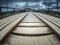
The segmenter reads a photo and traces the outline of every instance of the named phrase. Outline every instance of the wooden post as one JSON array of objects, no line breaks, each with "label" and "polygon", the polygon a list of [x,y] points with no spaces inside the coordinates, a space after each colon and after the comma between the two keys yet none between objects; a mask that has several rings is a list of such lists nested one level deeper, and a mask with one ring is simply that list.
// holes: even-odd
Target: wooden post
[{"label": "wooden post", "polygon": [[14,7],[13,12],[15,15],[15,9]]},{"label": "wooden post", "polygon": [[1,10],[1,6],[0,9],[0,18],[3,18]]},{"label": "wooden post", "polygon": [[57,8],[57,14],[58,12],[58,0],[56,0]]},{"label": "wooden post", "polygon": [[[6,9],[8,13],[8,8],[7,8],[8,7],[8,0],[6,0]],[[7,14],[9,14],[7,13]]]},{"label": "wooden post", "polygon": [[47,10],[48,8],[48,15],[49,13],[49,4]]},{"label": "wooden post", "polygon": [[58,9],[58,0],[57,1],[57,11]]}]

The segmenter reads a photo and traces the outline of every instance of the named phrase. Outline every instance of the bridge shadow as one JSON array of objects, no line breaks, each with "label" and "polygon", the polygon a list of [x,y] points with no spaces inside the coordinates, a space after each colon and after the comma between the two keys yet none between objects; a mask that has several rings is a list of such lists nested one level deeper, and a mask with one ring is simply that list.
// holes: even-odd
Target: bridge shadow
[{"label": "bridge shadow", "polygon": [[33,37],[40,36],[44,36],[53,34],[55,33],[50,33],[38,34],[28,34],[16,33],[12,33],[10,34],[21,36]]}]

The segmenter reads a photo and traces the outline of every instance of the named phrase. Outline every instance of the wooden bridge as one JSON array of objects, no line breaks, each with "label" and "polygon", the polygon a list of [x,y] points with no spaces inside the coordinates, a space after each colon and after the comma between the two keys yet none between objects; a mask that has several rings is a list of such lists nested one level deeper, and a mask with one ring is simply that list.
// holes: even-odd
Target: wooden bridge
[{"label": "wooden bridge", "polygon": [[1,19],[0,20],[0,44],[3,45],[60,45],[60,18],[58,18],[48,15],[40,13],[34,12],[25,12],[23,13],[22,13],[14,15]]}]

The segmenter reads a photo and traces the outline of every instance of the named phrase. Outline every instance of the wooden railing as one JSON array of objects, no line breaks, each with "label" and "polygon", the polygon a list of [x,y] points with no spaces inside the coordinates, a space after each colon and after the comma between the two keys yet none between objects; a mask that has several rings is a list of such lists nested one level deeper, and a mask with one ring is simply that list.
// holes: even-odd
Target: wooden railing
[{"label": "wooden railing", "polygon": [[[12,8],[12,7],[0,7],[0,19],[12,15],[12,14],[15,14],[20,12],[20,9],[19,8]],[[2,9],[6,9],[6,11],[5,12],[2,12]],[[12,11],[9,11],[10,9],[12,9]],[[8,10],[9,9],[9,10]]]}]

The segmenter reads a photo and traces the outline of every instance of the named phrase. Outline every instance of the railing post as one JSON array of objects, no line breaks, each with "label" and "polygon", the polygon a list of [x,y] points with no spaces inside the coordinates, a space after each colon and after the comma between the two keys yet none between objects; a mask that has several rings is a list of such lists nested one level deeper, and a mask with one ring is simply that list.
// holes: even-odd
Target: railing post
[{"label": "railing post", "polygon": [[13,12],[15,15],[15,9],[14,7]]},{"label": "railing post", "polygon": [[57,1],[57,11],[58,9],[58,0]]},{"label": "railing post", "polygon": [[8,14],[8,0],[6,0],[6,9],[7,13],[5,14]]},{"label": "railing post", "polygon": [[48,9],[48,13],[49,15],[49,10],[50,12],[49,7],[49,5],[47,9]]},{"label": "railing post", "polygon": [[3,18],[1,10],[1,6],[0,9],[0,18]]},{"label": "railing post", "polygon": [[57,13],[58,11],[58,0],[56,0],[57,8]]}]

